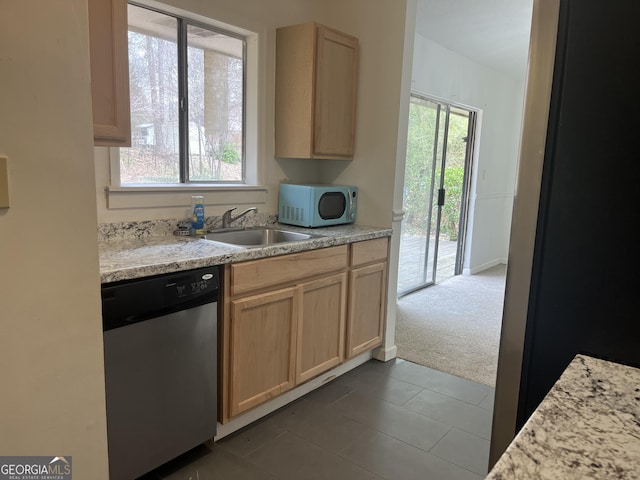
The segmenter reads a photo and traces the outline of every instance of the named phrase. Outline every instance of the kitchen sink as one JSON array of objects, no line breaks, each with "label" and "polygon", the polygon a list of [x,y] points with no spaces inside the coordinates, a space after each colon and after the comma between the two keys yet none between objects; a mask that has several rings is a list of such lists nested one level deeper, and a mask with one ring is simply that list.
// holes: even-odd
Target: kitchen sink
[{"label": "kitchen sink", "polygon": [[322,237],[318,235],[304,233],[275,228],[263,227],[265,228],[253,228],[234,231],[222,231],[205,234],[202,238],[209,240],[236,246],[251,247],[267,246],[272,245],[291,242],[302,241]]}]

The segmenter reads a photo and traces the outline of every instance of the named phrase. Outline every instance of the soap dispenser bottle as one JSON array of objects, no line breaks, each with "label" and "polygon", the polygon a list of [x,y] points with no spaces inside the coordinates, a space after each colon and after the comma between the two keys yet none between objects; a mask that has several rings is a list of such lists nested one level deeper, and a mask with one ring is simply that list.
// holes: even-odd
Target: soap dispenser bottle
[{"label": "soap dispenser bottle", "polygon": [[205,218],[204,213],[204,201],[203,196],[193,195],[191,203],[191,235],[204,235],[204,222]]}]

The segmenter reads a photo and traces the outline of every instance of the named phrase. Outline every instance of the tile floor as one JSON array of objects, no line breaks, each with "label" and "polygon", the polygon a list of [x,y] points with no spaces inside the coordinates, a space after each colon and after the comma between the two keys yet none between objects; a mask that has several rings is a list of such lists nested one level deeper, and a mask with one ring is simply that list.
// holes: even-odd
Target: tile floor
[{"label": "tile floor", "polygon": [[209,480],[218,479],[313,480],[317,479],[338,480],[380,479],[401,480],[450,480],[483,479],[487,472],[494,389],[406,361],[398,359],[385,363],[372,360],[251,425],[215,443],[208,443],[142,477],[146,480]]}]

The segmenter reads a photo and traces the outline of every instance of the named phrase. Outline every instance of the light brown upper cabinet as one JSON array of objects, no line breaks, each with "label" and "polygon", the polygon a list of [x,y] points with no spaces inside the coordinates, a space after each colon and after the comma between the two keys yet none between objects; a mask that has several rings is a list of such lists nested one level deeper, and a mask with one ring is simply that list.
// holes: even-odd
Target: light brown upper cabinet
[{"label": "light brown upper cabinet", "polygon": [[358,64],[359,39],[316,23],[311,23],[279,28],[276,35],[275,157],[287,158],[353,159],[354,143]]},{"label": "light brown upper cabinet", "polygon": [[128,21],[126,0],[88,0],[89,16],[90,58],[94,132],[94,144],[100,146],[131,146],[129,95],[128,60]]}]

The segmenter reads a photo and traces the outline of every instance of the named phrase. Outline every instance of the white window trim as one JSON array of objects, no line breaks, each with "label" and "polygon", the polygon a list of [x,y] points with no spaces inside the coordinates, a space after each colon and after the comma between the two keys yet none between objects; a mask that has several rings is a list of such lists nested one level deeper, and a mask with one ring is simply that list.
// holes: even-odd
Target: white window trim
[{"label": "white window trim", "polygon": [[246,45],[245,124],[245,162],[244,183],[215,184],[207,183],[135,185],[120,185],[120,148],[114,147],[109,149],[110,185],[105,188],[107,195],[107,209],[128,208],[183,206],[185,192],[198,192],[205,197],[205,204],[237,204],[238,198],[234,193],[242,194],[242,200],[251,203],[266,203],[267,188],[262,185],[262,175],[258,163],[259,153],[264,141],[260,134],[259,123],[260,46],[257,33],[162,3],[151,0],[136,0],[136,3],[245,36]]}]

